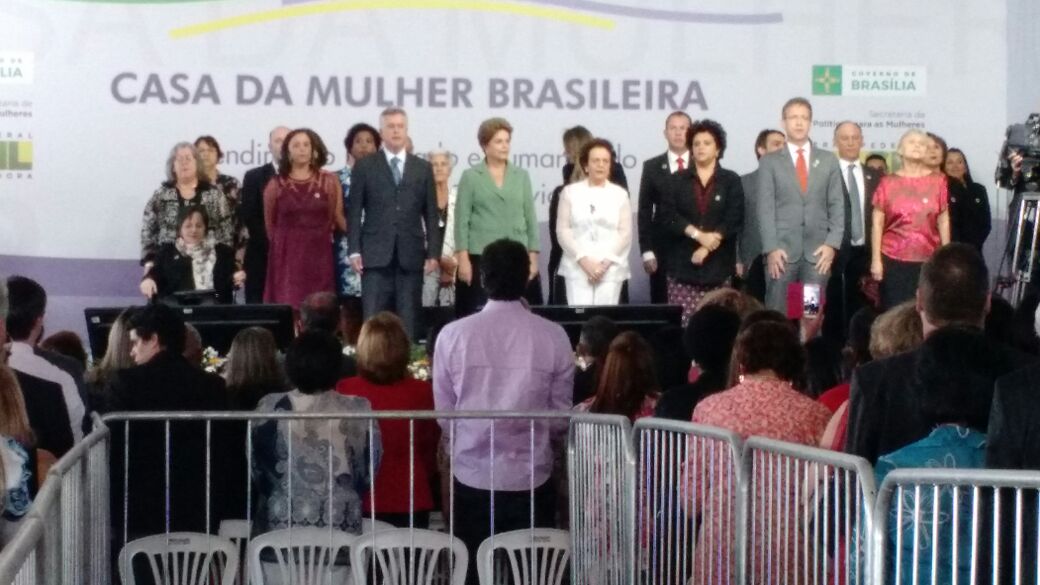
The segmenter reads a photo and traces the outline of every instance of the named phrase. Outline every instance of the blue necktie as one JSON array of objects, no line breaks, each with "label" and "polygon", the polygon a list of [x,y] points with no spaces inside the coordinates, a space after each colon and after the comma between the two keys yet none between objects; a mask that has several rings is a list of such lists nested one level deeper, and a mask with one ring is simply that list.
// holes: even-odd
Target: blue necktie
[{"label": "blue necktie", "polygon": [[395,185],[399,185],[401,181],[402,177],[401,168],[400,169],[401,160],[396,156],[391,159],[391,164],[393,177]]}]

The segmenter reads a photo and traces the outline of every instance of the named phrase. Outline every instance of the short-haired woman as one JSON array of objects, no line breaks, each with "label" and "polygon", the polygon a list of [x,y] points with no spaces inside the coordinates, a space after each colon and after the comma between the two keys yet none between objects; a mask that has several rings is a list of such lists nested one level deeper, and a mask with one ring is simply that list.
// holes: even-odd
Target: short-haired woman
[{"label": "short-haired woman", "polygon": [[[377,130],[368,123],[356,123],[349,129],[344,140],[344,146],[346,150],[346,164],[337,174],[342,188],[343,208],[347,210],[352,169],[356,162],[378,151],[381,145],[381,139]],[[350,252],[346,233],[336,234],[335,242],[336,258],[336,291],[341,298],[355,299],[349,303],[353,305],[352,309],[360,316],[361,277],[354,269],[349,259]]]},{"label": "short-haired woman", "polygon": [[267,280],[264,290],[264,302],[290,304],[296,309],[310,293],[335,290],[332,237],[336,230],[346,231],[341,186],[336,176],[322,169],[328,159],[328,152],[320,137],[310,129],[303,128],[290,131],[283,144],[278,173],[267,185],[264,191],[264,216],[269,242]]},{"label": "short-haired woman", "polygon": [[229,246],[215,241],[208,229],[208,217],[203,208],[195,206],[182,209],[178,218],[179,236],[175,242],[165,244],[159,248],[152,265],[138,287],[145,297],[174,300],[174,294],[192,291],[214,291],[217,303],[232,303],[234,286],[244,282],[245,272],[235,270],[234,252]]},{"label": "short-haired woman", "polygon": [[744,194],[740,176],[720,165],[726,149],[726,133],[720,124],[711,120],[700,120],[687,130],[687,145],[690,151],[690,167],[669,177],[668,187],[661,195],[661,224],[674,240],[666,255],[668,282],[668,302],[683,306],[683,325],[687,322],[702,297],[709,292],[722,286],[736,274],[736,246],[743,225]]},{"label": "short-haired woman", "polygon": [[[742,437],[759,436],[805,445],[817,446],[830,416],[830,410],[794,388],[803,375],[806,361],[805,353],[795,329],[784,323],[758,322],[743,331],[737,337],[732,358],[739,382],[731,388],[703,399],[694,409],[692,422],[733,430]],[[709,462],[702,452],[692,452],[686,472],[703,474],[697,481],[707,482],[703,490],[692,490],[690,517],[706,508],[712,508],[700,528],[702,535],[715,534],[716,538],[697,538],[696,562],[704,563],[719,559],[730,559],[734,564],[737,558],[729,550],[729,541],[716,535],[732,534],[733,527],[727,525],[726,506],[731,506],[736,494],[726,480],[719,461]],[[801,538],[800,528],[790,524],[787,535],[773,535],[772,564],[764,558],[749,558],[749,580],[755,583],[793,581],[800,572],[801,558],[796,558],[794,542]],[[769,512],[755,510],[768,518],[755,525],[755,542],[765,543],[767,527],[783,526],[779,509]],[[778,506],[789,509],[802,505],[793,489],[789,495],[789,506]]]},{"label": "short-haired woman", "polygon": [[[354,534],[361,534],[362,497],[370,488],[370,469],[379,469],[382,447],[378,427],[363,420],[336,419],[334,414],[331,419],[281,420],[272,419],[254,426],[252,431],[253,463],[252,474],[257,502],[253,525],[254,534],[296,526],[328,527]],[[294,390],[265,396],[257,405],[257,413],[365,413],[372,411],[369,402],[362,398],[342,395],[334,391],[340,369],[342,351],[340,343],[329,333],[311,330],[304,332],[292,342],[286,358],[287,373]]]},{"label": "short-haired woman", "polygon": [[422,300],[423,306],[455,306],[455,276],[457,267],[454,245],[454,224],[455,216],[454,209],[457,199],[457,189],[450,186],[450,178],[454,164],[452,154],[445,150],[434,150],[428,154],[427,160],[431,164],[435,184],[438,218],[437,228],[442,232],[442,250],[438,268],[424,277]]},{"label": "short-haired woman", "polygon": [[274,336],[267,328],[253,326],[243,329],[235,335],[228,353],[224,374],[230,406],[235,410],[254,410],[261,399],[268,394],[285,392],[286,388],[285,376],[282,369]]},{"label": "short-haired woman", "polygon": [[[379,424],[383,445],[383,459],[375,480],[375,517],[399,527],[415,526],[423,529],[429,525],[429,513],[434,507],[432,485],[436,472],[436,452],[440,434],[438,425],[433,419],[410,422],[405,419],[382,419]],[[434,409],[432,387],[429,382],[413,379],[408,372],[410,343],[400,318],[390,312],[380,312],[369,319],[362,327],[357,346],[357,363],[359,375],[339,381],[336,388],[339,393],[368,399],[374,411],[391,410],[414,410],[429,411]],[[371,511],[372,497],[365,497],[364,508],[366,514]]]},{"label": "short-haired woman", "polygon": [[530,177],[527,172],[510,162],[510,147],[513,128],[504,118],[491,118],[481,123],[477,133],[478,141],[485,154],[484,161],[464,171],[459,181],[455,215],[455,251],[458,261],[456,289],[456,310],[461,317],[475,312],[487,302],[487,294],[480,283],[480,259],[485,247],[492,242],[504,238],[519,242],[527,248],[530,262],[527,297],[541,297],[540,284],[535,279],[538,273],[539,233]]},{"label": "short-haired woman", "polygon": [[942,158],[936,156],[929,144],[936,141],[920,130],[908,130],[900,140],[897,152],[903,162],[902,168],[892,174],[882,177],[873,196],[872,232],[881,236],[871,238],[872,251],[871,276],[880,283],[881,308],[887,309],[914,297],[922,265],[936,249],[950,242],[950,219],[948,203],[948,185],[946,175],[935,170],[932,165]]},{"label": "short-haired woman", "polygon": [[608,178],[614,155],[613,146],[605,140],[593,139],[585,144],[578,160],[587,178],[566,186],[561,195],[556,225],[557,237],[563,252],[559,272],[565,279],[568,305],[613,305],[618,303],[622,286],[630,275],[628,256],[632,240],[632,216],[628,193],[621,187],[610,182]]},{"label": "short-haired woman", "polygon": [[152,195],[143,212],[141,236],[141,262],[146,271],[152,267],[155,257],[162,245],[172,243],[177,239],[180,226],[178,219],[184,207],[199,206],[205,208],[215,241],[232,247],[234,243],[234,215],[224,194],[208,182],[203,172],[200,156],[195,146],[187,142],[180,142],[172,148],[166,163],[167,180]]}]

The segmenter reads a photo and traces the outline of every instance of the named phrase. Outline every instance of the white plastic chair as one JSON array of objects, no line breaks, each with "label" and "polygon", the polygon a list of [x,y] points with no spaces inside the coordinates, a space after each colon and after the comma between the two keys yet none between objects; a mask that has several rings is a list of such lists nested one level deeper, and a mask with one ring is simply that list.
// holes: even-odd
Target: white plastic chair
[{"label": "white plastic chair", "polygon": [[[246,555],[251,533],[251,522],[247,520],[237,519],[222,520],[218,529],[218,535],[232,542],[236,548],[240,567],[244,568],[247,563]],[[236,576],[235,585],[244,585],[247,575],[247,571],[241,569]],[[219,575],[219,571],[223,570],[223,559],[219,557],[213,561],[213,570],[216,571],[215,575]]]},{"label": "white plastic chair", "polygon": [[223,556],[224,565],[217,585],[233,585],[239,566],[236,546],[228,540],[212,534],[184,532],[178,532],[151,536],[128,542],[120,552],[118,561],[121,580],[125,585],[137,585],[132,563],[137,555],[145,555],[152,573],[154,583],[164,585],[210,585],[212,577],[210,569],[215,557]]},{"label": "white plastic chair", "polygon": [[[280,574],[280,583],[287,585],[327,585],[349,579],[349,572],[342,579],[338,573],[348,570],[344,565],[339,571],[334,564],[341,551],[349,551],[357,537],[341,531],[312,527],[296,527],[269,532],[252,538],[248,548],[249,570],[252,585],[265,585],[264,565]],[[261,561],[261,552],[266,548],[274,551],[276,559],[274,563]],[[334,571],[337,575],[334,581]]]},{"label": "white plastic chair", "polygon": [[[461,585],[465,583],[469,560],[469,553],[464,543],[458,538],[447,534],[420,529],[393,529],[363,534],[355,540],[351,553],[351,563],[355,583],[374,583],[378,585],[432,585],[436,583],[449,583],[453,585]],[[374,557],[375,580],[369,580],[369,564]]]},{"label": "white plastic chair", "polygon": [[[538,528],[512,531],[494,535],[481,543],[477,553],[477,563],[480,585],[563,585],[570,558],[570,534],[563,530]],[[496,551],[504,551],[502,555],[496,560]]]},{"label": "white plastic chair", "polygon": [[393,530],[397,528],[395,526],[387,522],[379,520],[374,520],[370,518],[362,518],[362,534],[366,534],[372,532],[387,530]]}]

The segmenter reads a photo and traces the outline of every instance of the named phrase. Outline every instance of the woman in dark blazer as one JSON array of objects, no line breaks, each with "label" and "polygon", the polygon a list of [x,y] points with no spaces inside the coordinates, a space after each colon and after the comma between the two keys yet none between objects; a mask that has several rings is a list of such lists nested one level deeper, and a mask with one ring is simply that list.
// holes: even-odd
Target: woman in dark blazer
[{"label": "woman in dark blazer", "polygon": [[991,231],[992,221],[988,193],[984,185],[974,182],[964,152],[957,148],[950,148],[944,163],[944,170],[949,179],[949,203],[951,230],[951,241],[968,243],[981,253],[983,246]]},{"label": "woman in dark blazer", "polygon": [[668,187],[662,195],[661,210],[664,229],[674,238],[667,255],[668,269],[668,303],[683,306],[683,327],[702,297],[707,293],[726,284],[735,275],[736,245],[743,223],[744,195],[739,175],[718,165],[726,147],[726,133],[720,124],[711,120],[702,120],[689,127],[686,140],[691,154],[691,167],[670,177]]},{"label": "woman in dark blazer", "polygon": [[148,298],[171,299],[176,292],[214,290],[217,303],[232,303],[234,286],[243,282],[246,274],[242,271],[235,272],[234,252],[230,246],[215,241],[208,228],[208,217],[202,206],[183,207],[178,218],[178,237],[175,242],[162,245],[157,252],[154,263],[140,284],[140,291]]}]

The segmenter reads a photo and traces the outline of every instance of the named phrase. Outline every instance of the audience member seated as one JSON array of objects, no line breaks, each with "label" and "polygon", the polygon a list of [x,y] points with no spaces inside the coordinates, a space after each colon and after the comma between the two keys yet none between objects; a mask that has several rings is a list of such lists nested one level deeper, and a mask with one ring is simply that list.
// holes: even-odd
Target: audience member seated
[{"label": "audience member seated", "polygon": [[804,331],[808,327],[814,329],[810,336],[803,344],[806,351],[807,366],[802,386],[805,390],[806,395],[815,399],[819,398],[822,394],[840,383],[842,378],[842,356],[841,349],[834,344],[831,340],[818,335],[824,318],[821,316],[815,319],[802,319],[801,324]]},{"label": "audience member seated", "polygon": [[[335,294],[328,292],[317,292],[307,296],[300,305],[300,321],[298,329],[302,331],[313,330],[325,332],[336,337],[341,344],[346,344],[349,336],[344,330],[344,324],[338,298]],[[357,372],[356,361],[354,357],[343,354],[341,358],[341,365],[339,375],[340,379],[355,376]]]},{"label": "audience member seated", "polygon": [[683,344],[684,328],[675,324],[668,324],[660,327],[650,335],[647,340],[651,348],[657,380],[660,388],[669,388],[683,384],[690,380],[692,368],[690,359]]},{"label": "audience member seated", "polygon": [[7,333],[11,340],[7,364],[14,370],[52,382],[60,385],[66,407],[72,435],[76,442],[82,438],[87,413],[84,399],[74,377],[51,361],[54,357],[35,346],[42,337],[47,297],[43,287],[34,280],[20,276],[13,276],[7,279],[9,306],[6,322]]},{"label": "audience member seated", "polygon": [[[986,353],[987,340],[968,328],[946,327],[931,334],[918,351],[917,374],[923,382],[919,395],[921,416],[933,429],[927,436],[878,459],[875,470],[878,487],[892,470],[903,468],[984,468],[986,456],[986,419],[993,382],[988,376],[980,375],[973,361],[965,358],[976,352]],[[912,525],[899,522],[895,506],[902,506],[902,518],[915,518],[915,498],[893,499],[887,543],[890,575],[895,575],[896,559],[900,558],[896,543],[901,541],[902,583],[908,583],[915,572],[919,583],[952,583],[953,555],[958,557],[956,568],[959,583],[970,583],[973,565],[972,550],[972,504],[969,497],[962,497],[957,510],[953,510],[951,502],[926,504],[932,501],[929,492],[922,504],[923,520],[920,525],[925,534],[938,534],[938,543],[931,539],[915,540]],[[932,504],[941,509],[938,526],[933,526],[933,519],[929,509]],[[962,520],[954,536],[951,524],[951,513],[959,514]],[[933,581],[933,547],[937,558],[938,580]],[[955,537],[959,541],[956,552],[952,549]],[[917,566],[913,566],[913,558],[919,558]]]},{"label": "audience member seated", "polygon": [[850,385],[849,381],[855,368],[870,361],[872,357],[870,351],[871,328],[877,317],[876,312],[870,307],[862,307],[851,318],[849,324],[848,337],[842,352],[842,381],[838,384],[819,395],[818,401],[826,406],[833,413],[848,400]]},{"label": "audience member seated", "polygon": [[73,331],[64,330],[54,333],[39,343],[39,348],[44,350],[67,357],[76,361],[79,365],[81,370],[85,370],[88,361],[87,354],[82,339]]},{"label": "audience member seated", "polygon": [[112,411],[108,406],[109,399],[106,392],[108,383],[115,372],[135,365],[131,355],[131,346],[129,334],[128,320],[132,310],[128,309],[121,312],[113,322],[108,334],[106,350],[104,354],[85,375],[88,394],[88,401],[94,410],[101,412]]},{"label": "audience member seated", "polygon": [[190,323],[185,323],[185,345],[182,354],[189,364],[198,368],[202,369],[203,365],[204,353],[203,344],[200,332]]},{"label": "audience member seated", "polygon": [[0,550],[4,547],[17,530],[21,520],[29,511],[36,484],[36,448],[18,382],[12,371],[0,364]]},{"label": "audience member seated", "polygon": [[723,390],[728,386],[730,357],[740,323],[740,317],[733,311],[718,305],[713,305],[699,310],[691,316],[685,331],[683,342],[687,353],[700,373],[697,380],[691,383],[673,387],[664,392],[657,404],[654,416],[661,418],[689,421],[696,405],[704,398]]},{"label": "audience member seated", "polygon": [[992,296],[989,311],[986,316],[983,328],[986,337],[995,342],[1010,346],[1016,347],[1016,337],[1014,321],[1016,317],[1015,310],[1009,301],[999,296]]},{"label": "audience member seated", "polygon": [[599,377],[611,343],[619,331],[615,322],[604,316],[597,315],[590,318],[583,324],[576,349],[577,363],[574,378],[573,404],[579,404],[595,394]]},{"label": "audience member seated", "polygon": [[751,314],[765,309],[764,305],[754,297],[737,289],[726,287],[722,287],[709,292],[702,297],[696,308],[698,310],[710,306],[720,306],[732,310],[743,320]]},{"label": "audience member seated", "polygon": [[226,383],[230,408],[234,410],[249,411],[254,410],[261,399],[269,394],[281,393],[287,390],[286,382],[274,336],[267,328],[253,326],[239,331],[232,342],[224,369],[224,378]]},{"label": "audience member seated", "polygon": [[[965,347],[978,347],[969,354],[958,354],[948,366],[962,368],[990,382],[975,384],[985,393],[986,417],[995,379],[1034,362],[1036,358],[999,343],[985,340],[982,328],[989,305],[989,275],[982,257],[967,244],[955,243],[940,247],[922,267],[916,302],[923,323],[922,332],[925,338],[939,329],[951,327],[965,330],[965,337],[976,336],[978,343],[965,343]],[[861,456],[873,464],[879,455],[891,452],[926,437],[932,428],[917,406],[929,382],[916,372],[921,349],[865,364],[854,373],[851,387],[846,452]]]},{"label": "audience member seated", "polygon": [[[484,286],[490,299],[480,312],[446,325],[439,335],[433,369],[435,406],[438,411],[560,411],[564,417],[570,408],[573,391],[574,361],[569,339],[561,326],[531,313],[521,300],[527,286],[530,263],[525,245],[505,239],[492,242],[483,250],[481,269]],[[442,432],[454,436],[453,457],[455,506],[466,514],[455,514],[455,534],[474,552],[489,534],[494,509],[494,530],[499,533],[526,527],[553,527],[556,497],[550,475],[553,467],[552,434],[561,437],[566,428],[564,421],[495,421],[495,442],[491,442],[491,420],[443,420]],[[476,584],[476,555],[471,555],[470,572]]]},{"label": "audience member seated", "polygon": [[[213,423],[211,440],[207,441],[206,422],[193,420],[173,422],[169,426],[159,421],[138,421],[130,424],[128,436],[124,424],[112,424],[111,490],[113,523],[121,532],[124,513],[123,473],[130,477],[127,499],[128,530],[130,539],[166,531],[215,531],[219,519],[228,517],[228,507],[236,503],[224,489],[226,482],[222,473],[231,468],[227,463],[229,442],[224,438],[225,426]],[[178,310],[159,304],[136,309],[128,318],[131,353],[135,366],[115,371],[110,375],[106,392],[109,398],[106,410],[116,412],[220,411],[226,408],[225,386],[219,376],[206,373],[183,357],[186,329]],[[207,507],[203,504],[208,496],[211,503],[210,526],[206,525]],[[211,460],[221,463],[207,466],[207,442],[212,446]],[[124,441],[129,441],[128,459],[124,468]],[[207,467],[211,473],[210,486],[206,483]],[[165,461],[169,464],[168,487]]]},{"label": "audience member seated", "polygon": [[[256,512],[253,516],[253,533],[259,534],[292,526],[328,527],[354,534],[361,534],[362,497],[371,487],[370,469],[379,469],[382,447],[379,428],[363,420],[333,420],[311,419],[294,421],[282,419],[263,422],[253,427],[253,483],[257,501]],[[256,409],[258,413],[368,413],[372,408],[366,399],[338,394],[335,390],[340,368],[341,346],[331,334],[320,331],[304,331],[291,344],[286,359],[287,374],[294,391],[264,396]]]},{"label": "audience member seated", "polygon": [[[375,519],[386,521],[396,526],[427,528],[434,503],[431,487],[436,473],[436,452],[440,434],[436,421],[430,419],[411,422],[405,419],[381,419],[379,424],[383,445],[383,459],[375,479]],[[341,380],[336,387],[338,393],[367,399],[375,411],[398,410],[433,411],[434,405],[431,383],[411,378],[408,369],[411,346],[403,324],[397,316],[388,312],[379,312],[362,325],[357,348],[358,376]],[[366,517],[372,509],[372,497],[367,495],[363,503]]]},{"label": "audience member seated", "polygon": [[616,336],[610,345],[598,383],[596,394],[576,406],[574,411],[602,414],[612,414],[626,416],[631,422],[652,415],[659,398],[659,385],[656,377],[652,350],[647,342],[636,332],[627,331]]},{"label": "audience member seated", "polygon": [[[805,365],[805,352],[793,327],[783,323],[760,322],[749,327],[738,335],[733,352],[733,361],[740,382],[732,388],[703,399],[694,410],[691,421],[732,430],[742,437],[759,436],[806,445],[817,445],[830,415],[825,407],[799,392],[793,385],[802,375]],[[685,473],[700,473],[699,481],[707,482],[704,490],[694,490],[692,509],[687,512],[693,518],[704,504],[701,493],[710,493],[711,521],[706,520],[700,527],[702,534],[706,533],[710,521],[715,534],[730,534],[734,527],[728,526],[723,507],[732,505],[735,494],[726,480],[721,461],[703,461],[703,452],[692,452]],[[765,564],[750,558],[753,574],[748,576],[754,583],[797,581],[801,559],[796,557],[793,542],[800,537],[799,528],[788,523],[789,531],[786,539],[774,536],[771,550],[774,556],[768,574],[763,571]],[[714,559],[737,558],[727,552],[730,544],[722,539],[698,538],[697,554],[699,562],[708,563]],[[759,542],[765,542],[767,526],[779,526],[781,515],[778,508],[770,514],[766,524],[756,524],[754,538]],[[801,504],[793,491],[789,509]]]},{"label": "audience member seated", "polygon": [[188,293],[192,291],[213,291],[213,299],[205,299],[227,304],[234,301],[234,285],[244,283],[245,272],[235,270],[234,250],[228,245],[217,241],[209,230],[209,220],[204,208],[197,206],[183,207],[177,216],[178,236],[175,241],[163,244],[157,250],[150,267],[139,286],[141,294],[150,299],[156,298],[170,302],[180,302],[176,293]]}]

